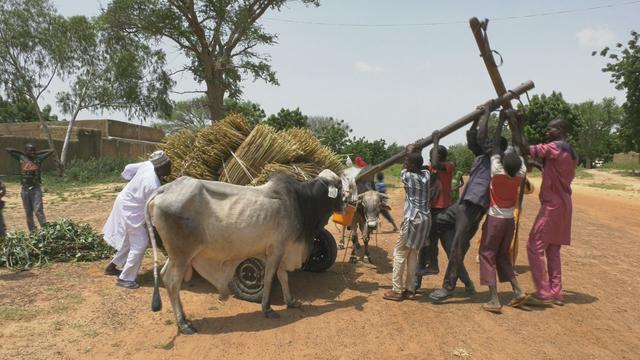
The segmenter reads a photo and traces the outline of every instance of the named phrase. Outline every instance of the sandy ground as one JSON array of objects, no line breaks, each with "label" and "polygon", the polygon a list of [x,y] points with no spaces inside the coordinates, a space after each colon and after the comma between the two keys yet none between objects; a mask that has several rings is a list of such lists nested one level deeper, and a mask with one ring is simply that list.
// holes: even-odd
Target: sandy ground
[{"label": "sandy ground", "polygon": [[[191,336],[176,335],[176,329],[166,293],[162,290],[164,305],[162,312],[150,312],[152,278],[148,256],[139,279],[144,287],[133,291],[115,287],[113,278],[101,275],[106,261],[83,264],[58,264],[20,273],[0,269],[0,358],[51,359],[84,358],[187,359],[234,358],[386,359],[394,357],[416,359],[640,359],[640,313],[637,308],[640,291],[636,278],[640,264],[637,241],[640,228],[638,179],[605,174],[608,180],[597,174],[592,179],[577,179],[574,188],[573,245],[562,249],[565,307],[523,310],[506,308],[501,316],[487,313],[479,308],[486,300],[488,290],[478,287],[479,293],[469,298],[459,288],[453,298],[442,304],[432,304],[425,295],[415,302],[390,303],[381,299],[382,293],[389,288],[391,272],[390,256],[397,233],[382,232],[372,241],[375,266],[345,264],[344,251],[339,252],[336,264],[327,273],[317,274],[298,272],[291,274],[292,291],[304,302],[301,309],[286,310],[276,289],[274,309],[283,317],[270,321],[261,315],[259,305],[232,298],[221,301],[212,286],[199,278],[192,280],[181,293],[186,312],[201,333]],[[67,217],[88,222],[99,228],[108,215],[117,184],[83,190],[87,196],[48,196],[47,214],[51,219]],[[527,196],[517,268],[523,288],[533,292],[526,256],[526,237],[538,208],[537,197]],[[20,206],[5,209],[8,225],[13,229],[24,227]],[[475,240],[465,262],[473,279],[478,280],[478,266],[474,260],[478,246]],[[393,214],[400,221],[403,197],[402,189],[391,189]],[[591,186],[598,182],[624,184],[624,191]],[[424,281],[428,291],[440,286],[441,276],[433,276]],[[509,285],[499,286],[503,303],[510,299]],[[338,229],[331,224],[327,227],[338,237]],[[441,268],[447,265],[441,253]],[[384,222],[382,231],[392,227]],[[102,192],[99,200],[92,192]]]}]

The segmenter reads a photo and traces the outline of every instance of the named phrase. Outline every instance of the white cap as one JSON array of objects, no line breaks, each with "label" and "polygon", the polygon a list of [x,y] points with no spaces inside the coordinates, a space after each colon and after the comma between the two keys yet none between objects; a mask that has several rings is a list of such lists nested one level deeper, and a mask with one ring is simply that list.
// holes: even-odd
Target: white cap
[{"label": "white cap", "polygon": [[160,150],[157,150],[150,155],[149,160],[153,165],[155,169],[156,168],[160,167],[170,162],[169,158],[164,151]]}]

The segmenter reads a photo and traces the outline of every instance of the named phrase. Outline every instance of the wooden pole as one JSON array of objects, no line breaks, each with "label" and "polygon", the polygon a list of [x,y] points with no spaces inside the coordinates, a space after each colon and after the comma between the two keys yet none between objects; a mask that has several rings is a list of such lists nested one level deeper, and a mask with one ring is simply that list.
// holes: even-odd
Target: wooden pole
[{"label": "wooden pole", "polygon": [[[384,161],[361,171],[356,178],[357,182],[369,180],[377,173],[402,160],[407,154],[405,149]],[[528,81],[508,92],[505,91],[503,95],[493,100],[491,112],[506,104],[510,104],[510,101],[516,98],[535,87],[533,81]],[[448,135],[480,118],[485,113],[484,109],[477,109],[458,119],[440,130],[441,137]],[[413,144],[418,148],[423,148],[433,143],[431,136],[426,137],[418,140]]]}]

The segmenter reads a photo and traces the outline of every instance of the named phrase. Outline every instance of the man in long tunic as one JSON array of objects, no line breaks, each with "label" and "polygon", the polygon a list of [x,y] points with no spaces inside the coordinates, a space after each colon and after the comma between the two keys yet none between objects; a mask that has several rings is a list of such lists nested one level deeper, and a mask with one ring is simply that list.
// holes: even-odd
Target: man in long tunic
[{"label": "man in long tunic", "polygon": [[145,207],[146,203],[155,190],[161,185],[161,178],[170,174],[171,162],[165,153],[161,151],[155,151],[148,161],[127,166],[122,175],[126,179],[131,180],[117,196],[111,213],[103,229],[105,241],[116,249],[117,253],[105,270],[106,275],[119,276],[116,285],[121,287],[134,289],[140,286],[135,282],[148,242],[148,236],[145,224]]},{"label": "man in long tunic", "polygon": [[[562,245],[570,245],[571,237],[571,222],[572,214],[571,183],[575,175],[575,169],[577,165],[577,157],[573,148],[565,142],[567,123],[560,118],[549,122],[546,133],[549,143],[530,146],[530,158],[540,159],[543,163],[542,182],[539,196],[541,205],[538,215],[531,230],[527,246],[528,257],[534,284],[537,290],[536,294],[530,298],[530,304],[535,305],[545,305],[551,303],[563,306],[560,251]],[[547,262],[545,271],[545,257]]]}]

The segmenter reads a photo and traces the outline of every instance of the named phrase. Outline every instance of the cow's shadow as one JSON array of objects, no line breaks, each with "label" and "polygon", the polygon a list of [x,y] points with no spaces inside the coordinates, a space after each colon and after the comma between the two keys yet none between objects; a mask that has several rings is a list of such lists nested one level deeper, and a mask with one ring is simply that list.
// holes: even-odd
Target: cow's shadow
[{"label": "cow's shadow", "polygon": [[360,295],[344,300],[333,300],[321,305],[304,305],[299,309],[289,309],[277,312],[282,316],[278,319],[268,319],[259,311],[222,317],[208,317],[200,319],[194,319],[190,322],[197,328],[199,333],[212,335],[239,332],[253,332],[272,329],[282,327],[303,319],[322,315],[326,313],[340,309],[349,308],[353,308],[359,311],[363,311],[363,306],[367,300],[365,296]]}]

